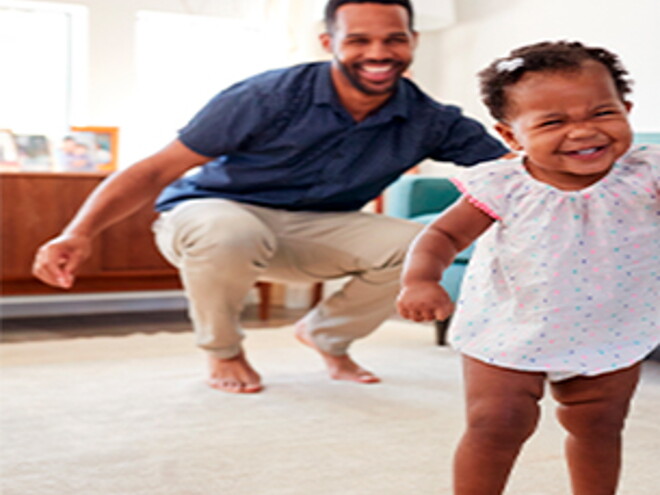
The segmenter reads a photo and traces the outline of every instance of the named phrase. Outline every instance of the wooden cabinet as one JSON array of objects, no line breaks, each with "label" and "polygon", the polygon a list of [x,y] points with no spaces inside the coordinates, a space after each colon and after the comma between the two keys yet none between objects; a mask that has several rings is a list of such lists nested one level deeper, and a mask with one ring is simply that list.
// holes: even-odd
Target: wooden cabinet
[{"label": "wooden cabinet", "polygon": [[86,197],[106,177],[100,174],[2,172],[0,176],[1,215],[2,219],[0,247],[1,253],[1,276],[0,295],[43,294],[73,292],[136,291],[165,289],[177,289],[181,288],[177,271],[163,259],[154,244],[151,224],[156,216],[150,205],[108,229],[95,240],[92,257],[81,267],[76,283],[72,289],[65,291],[50,287],[40,282],[31,275],[31,266],[36,249],[44,242],[58,234],[73,216]]}]

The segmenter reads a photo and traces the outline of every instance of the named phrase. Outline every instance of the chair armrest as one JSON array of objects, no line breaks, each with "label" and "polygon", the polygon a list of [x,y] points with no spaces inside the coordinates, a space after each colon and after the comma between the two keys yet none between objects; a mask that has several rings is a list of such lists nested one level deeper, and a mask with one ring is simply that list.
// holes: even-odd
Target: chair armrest
[{"label": "chair armrest", "polygon": [[441,177],[410,175],[403,175],[388,188],[385,193],[385,202],[384,213],[393,217],[409,219],[426,214],[436,214],[448,207],[460,197],[460,193],[448,178]]},{"label": "chair armrest", "polygon": [[653,144],[660,145],[660,133],[654,133],[648,132],[650,133],[634,133],[634,144]]}]

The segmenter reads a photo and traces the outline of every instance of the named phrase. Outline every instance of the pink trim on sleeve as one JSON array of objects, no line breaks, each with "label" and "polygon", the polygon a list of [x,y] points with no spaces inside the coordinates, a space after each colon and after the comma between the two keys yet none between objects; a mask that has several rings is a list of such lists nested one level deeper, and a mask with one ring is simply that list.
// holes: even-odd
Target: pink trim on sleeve
[{"label": "pink trim on sleeve", "polygon": [[494,212],[491,208],[468,193],[464,185],[459,179],[455,178],[451,178],[449,179],[466,198],[473,205],[484,212],[491,217],[496,220],[501,220],[501,217]]}]

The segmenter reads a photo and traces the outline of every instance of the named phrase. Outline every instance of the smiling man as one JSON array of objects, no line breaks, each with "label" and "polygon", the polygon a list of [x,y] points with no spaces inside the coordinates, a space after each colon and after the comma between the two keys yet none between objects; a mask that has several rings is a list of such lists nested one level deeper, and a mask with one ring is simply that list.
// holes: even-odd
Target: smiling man
[{"label": "smiling man", "polygon": [[340,94],[351,95],[360,99],[365,95],[380,96],[385,101],[396,89],[396,85],[412,61],[413,51],[417,43],[417,33],[413,31],[409,23],[411,12],[404,7],[375,3],[352,3],[330,2],[326,18],[327,30],[320,38],[325,49],[334,55],[332,67],[332,80]]},{"label": "smiling man", "polygon": [[[420,228],[418,224],[362,211],[362,207],[407,170],[426,158],[468,165],[500,157],[508,151],[478,123],[462,115],[459,108],[438,104],[402,75],[411,63],[418,36],[413,29],[413,8],[408,0],[330,0],[326,7],[326,30],[320,41],[333,58],[331,62],[310,63],[259,74],[218,93],[179,133],[178,138],[156,153],[109,177],[87,200],[62,234],[39,248],[33,270],[36,277],[57,287],[71,287],[80,263],[90,254],[91,241],[104,229],[154,200],[160,215],[154,227],[156,241],[164,256],[179,269],[187,297],[198,346],[207,352],[209,365],[208,384],[216,389],[236,393],[254,393],[263,388],[260,376],[248,361],[242,345],[240,315],[247,294],[257,279],[311,282],[351,277],[344,287],[324,299],[297,324],[296,337],[321,355],[332,378],[363,383],[379,382],[378,376],[358,365],[347,353],[352,342],[373,332],[393,311],[401,267],[407,247]],[[199,172],[183,174],[200,165]]]}]

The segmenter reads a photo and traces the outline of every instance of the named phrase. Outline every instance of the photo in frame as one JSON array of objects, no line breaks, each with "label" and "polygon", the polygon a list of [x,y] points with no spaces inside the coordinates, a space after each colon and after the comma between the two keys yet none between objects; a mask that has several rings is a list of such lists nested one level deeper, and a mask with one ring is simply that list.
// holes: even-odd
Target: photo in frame
[{"label": "photo in frame", "polygon": [[54,161],[49,138],[45,135],[29,134],[15,134],[14,137],[17,150],[19,167],[21,171],[40,172],[48,172],[53,170]]},{"label": "photo in frame", "polygon": [[70,132],[61,139],[56,148],[57,170],[68,172],[113,172],[117,167],[118,127],[71,127]]},{"label": "photo in frame", "polygon": [[0,129],[0,170],[19,171],[18,152],[14,135],[9,129]]}]

